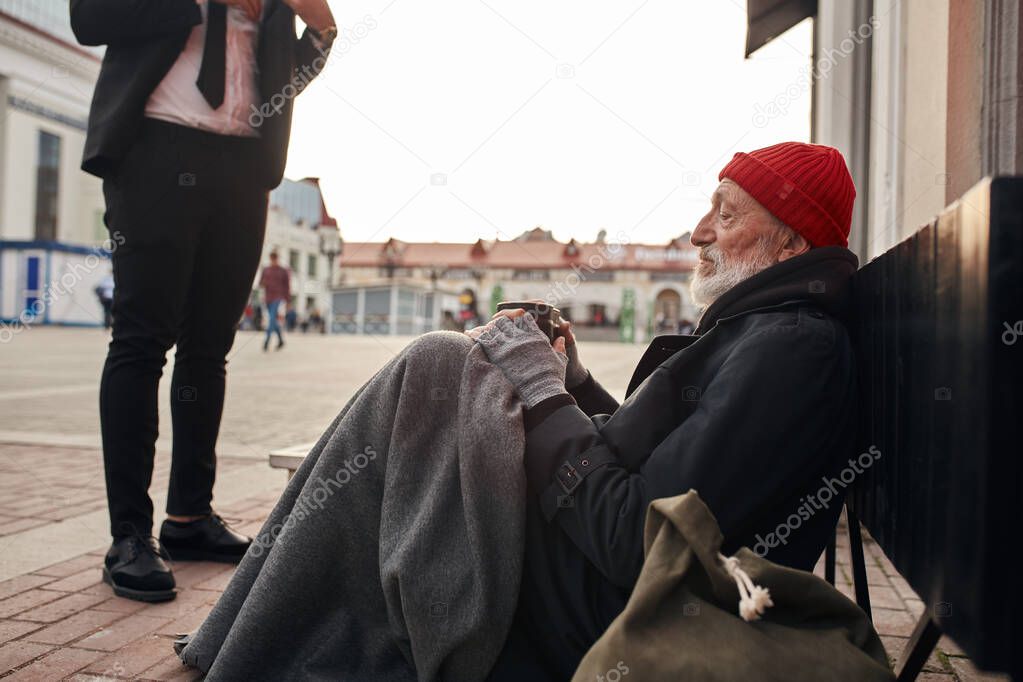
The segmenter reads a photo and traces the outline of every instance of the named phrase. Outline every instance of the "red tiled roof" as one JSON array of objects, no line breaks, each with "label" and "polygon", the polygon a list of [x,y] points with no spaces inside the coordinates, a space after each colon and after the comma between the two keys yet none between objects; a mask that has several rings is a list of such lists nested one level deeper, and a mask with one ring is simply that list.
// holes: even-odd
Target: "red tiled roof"
[{"label": "red tiled roof", "polygon": [[[687,271],[696,264],[698,250],[689,245],[679,248],[675,239],[672,246],[641,244],[610,244],[582,243],[541,240],[478,242],[474,243],[408,242],[392,239],[385,242],[345,242],[341,262],[342,266],[373,267],[389,262],[397,267],[414,267],[548,269],[569,267],[574,263],[591,266],[595,268],[608,267],[618,270]],[[574,257],[565,253],[570,243],[579,249]],[[388,248],[392,256],[388,258]]]}]

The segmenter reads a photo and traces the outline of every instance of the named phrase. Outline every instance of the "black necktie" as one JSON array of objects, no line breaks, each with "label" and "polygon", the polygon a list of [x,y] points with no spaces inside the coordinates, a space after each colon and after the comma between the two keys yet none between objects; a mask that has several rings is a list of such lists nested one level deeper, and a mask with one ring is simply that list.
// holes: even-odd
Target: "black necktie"
[{"label": "black necktie", "polygon": [[213,109],[218,109],[224,100],[226,67],[226,23],[227,6],[215,0],[209,0],[208,5],[208,12],[205,41],[202,61],[196,83],[200,92]]}]

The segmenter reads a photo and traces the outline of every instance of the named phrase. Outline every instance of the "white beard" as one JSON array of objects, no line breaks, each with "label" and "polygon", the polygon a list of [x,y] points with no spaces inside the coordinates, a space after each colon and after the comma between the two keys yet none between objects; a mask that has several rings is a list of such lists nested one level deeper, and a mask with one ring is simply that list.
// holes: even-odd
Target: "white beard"
[{"label": "white beard", "polygon": [[741,282],[758,273],[777,262],[777,258],[769,253],[769,240],[761,239],[756,244],[749,258],[732,262],[728,261],[716,246],[704,247],[699,255],[712,261],[714,269],[711,274],[702,274],[701,269],[708,266],[701,261],[694,272],[691,282],[691,294],[693,301],[697,306],[705,308],[709,306],[723,294]]}]

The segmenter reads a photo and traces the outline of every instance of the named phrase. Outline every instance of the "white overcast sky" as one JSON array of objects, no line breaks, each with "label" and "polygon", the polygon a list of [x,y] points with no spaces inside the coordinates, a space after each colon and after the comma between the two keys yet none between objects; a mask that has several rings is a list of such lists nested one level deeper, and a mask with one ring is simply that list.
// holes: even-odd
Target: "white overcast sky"
[{"label": "white overcast sky", "polygon": [[[706,209],[720,169],[735,151],[746,151],[784,140],[809,140],[811,32],[808,20],[745,60],[745,0],[563,0],[559,2],[478,0],[330,0],[339,25],[363,36],[351,44],[340,42],[321,77],[297,100],[287,177],[320,176],[329,211],[338,219],[346,241],[474,241],[479,237],[507,239],[539,224],[559,238],[591,241],[601,227],[631,242],[662,243],[692,228]],[[754,114],[773,101],[785,112],[768,120]]]}]

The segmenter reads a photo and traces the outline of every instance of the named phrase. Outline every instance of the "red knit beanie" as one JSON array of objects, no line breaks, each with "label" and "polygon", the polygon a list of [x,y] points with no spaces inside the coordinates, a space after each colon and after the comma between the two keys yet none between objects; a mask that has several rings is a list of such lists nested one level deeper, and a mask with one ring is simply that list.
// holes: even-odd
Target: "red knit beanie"
[{"label": "red knit beanie", "polygon": [[854,199],[856,194],[853,182],[843,157],[838,150],[830,146],[792,142],[784,142],[748,153],[738,152],[719,174],[719,180],[727,177],[734,181],[776,217],[808,240],[813,247],[832,245],[847,247]]}]

